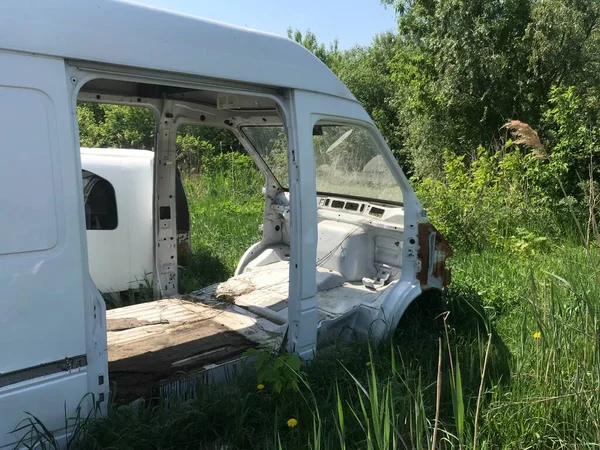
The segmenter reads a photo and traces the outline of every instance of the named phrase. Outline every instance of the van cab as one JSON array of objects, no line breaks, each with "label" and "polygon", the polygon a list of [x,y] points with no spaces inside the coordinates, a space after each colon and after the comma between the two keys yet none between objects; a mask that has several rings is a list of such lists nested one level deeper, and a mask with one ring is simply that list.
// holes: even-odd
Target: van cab
[{"label": "van cab", "polygon": [[[24,445],[28,435],[21,422],[32,414],[63,444],[73,431],[72,417],[106,413],[110,388],[134,397],[146,395],[183,373],[191,375],[238,360],[245,349],[259,346],[290,351],[309,361],[340,330],[352,328],[356,335],[380,339],[395,329],[405,309],[426,290],[442,290],[450,278],[444,263],[451,250],[433,226],[370,116],[338,78],[310,52],[287,38],[117,1],[9,0],[0,4],[0,131],[2,135],[0,183],[0,449]],[[231,280],[211,286],[202,286],[186,299],[178,295],[178,227],[176,131],[183,124],[222,127],[233,132],[265,178],[262,239],[246,250]],[[79,100],[150,108],[156,120],[154,155],[121,155],[101,174],[96,162],[102,151],[80,151],[76,106]],[[111,288],[120,289],[125,280],[138,277],[128,261],[115,258],[113,249],[128,248],[152,263],[152,286],[156,301],[106,312],[104,301],[94,280],[105,274]],[[119,224],[132,220],[146,223],[136,232]],[[118,197],[121,189],[135,190],[128,196]],[[101,240],[112,232],[110,248]],[[88,264],[92,252],[103,257]],[[152,166],[152,184],[146,176]]]}]

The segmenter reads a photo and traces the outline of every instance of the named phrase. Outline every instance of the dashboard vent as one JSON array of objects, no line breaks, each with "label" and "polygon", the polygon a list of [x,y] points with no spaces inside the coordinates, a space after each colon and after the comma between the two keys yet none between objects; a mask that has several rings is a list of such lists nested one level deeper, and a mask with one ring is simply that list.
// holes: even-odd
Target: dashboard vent
[{"label": "dashboard vent", "polygon": [[369,209],[369,214],[376,217],[383,217],[385,210],[381,208],[373,207],[371,207],[370,211]]}]

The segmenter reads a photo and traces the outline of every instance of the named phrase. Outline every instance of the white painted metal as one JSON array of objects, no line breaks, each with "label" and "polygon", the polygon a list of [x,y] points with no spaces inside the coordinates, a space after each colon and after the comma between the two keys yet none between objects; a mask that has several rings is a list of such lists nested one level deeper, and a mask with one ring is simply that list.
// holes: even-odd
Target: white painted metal
[{"label": "white painted metal", "polygon": [[305,92],[293,91],[288,99],[288,108],[293,114],[285,125],[288,139],[288,159],[290,187],[291,245],[289,271],[290,275],[289,288],[288,329],[288,350],[297,354],[304,359],[311,359],[315,355],[317,342],[316,273],[317,222],[316,203],[316,188],[314,154],[312,150],[312,127],[310,114],[313,110],[309,95]]},{"label": "white painted metal", "polygon": [[[73,126],[64,62],[59,59],[38,57],[0,52],[0,131],[3,140],[0,170],[0,203],[2,222],[0,269],[0,374],[22,371],[46,363],[87,355],[88,366],[59,372],[41,379],[27,379],[26,371],[21,382],[0,388],[0,447],[7,446],[19,439],[19,434],[9,434],[23,417],[21,411],[28,411],[38,417],[50,430],[57,431],[64,427],[64,415],[73,416],[80,401],[84,412],[93,406],[91,392],[98,401],[101,394],[105,394],[107,377],[106,356],[93,331],[103,324],[103,305],[92,296],[88,282],[82,202],[81,166]],[[99,376],[104,376],[105,386],[99,386]],[[104,409],[107,399],[106,395],[100,404]]]},{"label": "white painted metal", "polygon": [[148,285],[152,285],[154,269],[153,238],[153,205],[152,201],[154,152],[146,150],[112,149],[95,149],[81,148],[81,167],[107,180],[114,187],[117,204],[118,225],[115,230],[87,230],[87,236],[90,274],[100,292],[117,292]]},{"label": "white painted metal", "polygon": [[176,150],[175,146],[176,134],[176,127],[173,120],[173,101],[165,100],[158,126],[156,156],[154,163],[155,169],[154,191],[155,255],[155,293],[158,297],[178,295],[177,235],[175,191],[176,187]]}]

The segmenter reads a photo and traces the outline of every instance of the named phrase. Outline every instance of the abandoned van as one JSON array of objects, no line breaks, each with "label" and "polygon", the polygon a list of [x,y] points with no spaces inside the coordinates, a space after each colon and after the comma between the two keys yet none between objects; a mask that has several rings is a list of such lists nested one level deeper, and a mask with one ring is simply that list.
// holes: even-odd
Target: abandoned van
[{"label": "abandoned van", "polygon": [[[309,360],[327,340],[349,326],[355,333],[380,338],[395,328],[408,305],[428,290],[442,290],[450,278],[444,263],[451,249],[429,223],[423,208],[368,114],[335,75],[306,49],[286,38],[115,1],[9,0],[0,4],[0,131],[3,137],[0,181],[0,449],[20,446],[26,433],[22,420],[32,414],[63,443],[71,433],[69,418],[94,412],[105,414],[111,387],[126,396],[146,395],[183,373],[190,374],[227,366],[250,347],[285,349]],[[232,278],[215,286],[200,286],[191,296],[178,296],[178,216],[175,134],[182,123],[222,127],[234,133],[265,178],[262,238],[244,253]],[[154,157],[141,157],[136,164],[153,166],[152,183],[141,182],[139,194],[150,191],[150,201],[138,212],[152,214],[150,224],[137,234],[116,235],[113,245],[143,246],[142,253],[152,260],[152,285],[156,301],[105,312],[105,303],[90,275],[87,253],[98,250],[87,231],[118,231],[119,203],[116,218],[105,208],[103,218],[85,206],[84,191],[103,181],[82,173],[76,106],[78,101],[111,103],[149,108],[157,119]]]}]

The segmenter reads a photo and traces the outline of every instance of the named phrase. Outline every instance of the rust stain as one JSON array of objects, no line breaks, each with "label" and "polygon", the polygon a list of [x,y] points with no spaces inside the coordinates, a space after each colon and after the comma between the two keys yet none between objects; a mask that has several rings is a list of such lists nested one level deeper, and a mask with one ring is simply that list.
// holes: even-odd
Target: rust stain
[{"label": "rust stain", "polygon": [[[447,287],[451,281],[451,272],[446,266],[446,259],[452,256],[453,252],[447,241],[431,223],[426,222],[418,224],[418,237],[419,247],[418,256],[421,262],[421,269],[417,275],[421,285],[425,285],[429,283],[429,267],[433,264],[431,277],[441,280],[442,287]],[[434,255],[430,255],[430,250],[429,241],[431,233],[435,233],[435,240]],[[432,257],[436,260],[431,261]]]}]

